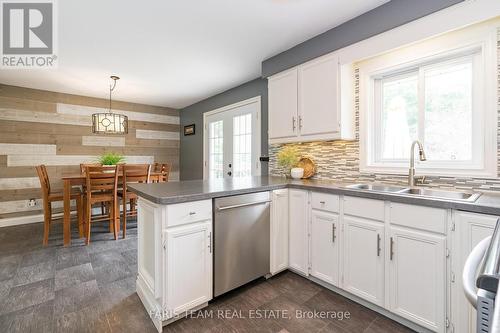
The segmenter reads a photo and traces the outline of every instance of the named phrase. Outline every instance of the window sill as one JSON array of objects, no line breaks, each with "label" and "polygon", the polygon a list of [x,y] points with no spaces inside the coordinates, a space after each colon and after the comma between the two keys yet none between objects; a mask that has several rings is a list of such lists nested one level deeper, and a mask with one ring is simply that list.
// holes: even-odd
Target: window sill
[{"label": "window sill", "polygon": [[[415,166],[416,174],[420,175],[444,177],[455,177],[478,178],[497,178],[497,170],[477,169],[454,169],[432,168],[426,168]],[[360,172],[363,173],[376,174],[395,175],[399,176],[404,175],[408,175],[409,167],[401,167],[379,166],[372,165],[374,166],[360,166]]]}]

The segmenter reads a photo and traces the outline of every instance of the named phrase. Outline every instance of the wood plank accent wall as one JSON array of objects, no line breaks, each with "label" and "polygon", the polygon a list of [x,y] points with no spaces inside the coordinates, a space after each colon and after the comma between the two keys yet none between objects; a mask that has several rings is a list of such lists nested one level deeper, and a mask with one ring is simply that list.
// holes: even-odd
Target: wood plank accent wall
[{"label": "wood plank accent wall", "polygon": [[[180,138],[179,111],[169,108],[117,101],[113,101],[113,112],[125,114],[129,117],[129,134],[121,136],[94,135],[91,131],[91,114],[107,110],[109,100],[5,85],[0,84],[0,225],[10,219],[28,217],[33,221],[33,215],[41,214],[40,205],[41,194],[40,185],[33,166],[40,164],[47,164],[52,187],[59,190],[62,186],[61,178],[63,174],[79,172],[79,162],[94,162],[99,154],[106,152],[122,153],[130,163],[170,163],[172,167],[171,180],[179,180],[179,158]],[[38,206],[28,207],[29,199],[37,199]]]}]

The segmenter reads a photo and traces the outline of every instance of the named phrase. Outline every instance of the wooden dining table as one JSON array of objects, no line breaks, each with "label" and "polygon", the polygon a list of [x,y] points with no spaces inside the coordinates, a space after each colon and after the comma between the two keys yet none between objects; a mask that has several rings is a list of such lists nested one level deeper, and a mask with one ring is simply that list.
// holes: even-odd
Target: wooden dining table
[{"label": "wooden dining table", "polygon": [[[74,186],[84,185],[86,181],[86,176],[83,174],[69,174],[62,176],[63,186],[63,246],[69,246],[71,243],[71,211],[70,200],[71,188]],[[160,181],[160,178],[164,175],[160,172],[151,172],[150,177],[150,181]],[[119,179],[121,179],[123,175],[119,174]]]}]

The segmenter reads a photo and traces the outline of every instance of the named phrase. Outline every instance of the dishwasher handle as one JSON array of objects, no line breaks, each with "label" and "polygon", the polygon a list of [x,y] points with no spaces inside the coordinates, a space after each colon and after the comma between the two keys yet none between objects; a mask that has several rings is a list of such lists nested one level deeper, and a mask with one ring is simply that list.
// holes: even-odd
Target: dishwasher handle
[{"label": "dishwasher handle", "polygon": [[243,207],[256,205],[260,204],[269,203],[272,201],[270,200],[264,200],[266,201],[261,201],[246,203],[234,205],[225,206],[216,208],[217,211],[221,211],[238,208]]}]

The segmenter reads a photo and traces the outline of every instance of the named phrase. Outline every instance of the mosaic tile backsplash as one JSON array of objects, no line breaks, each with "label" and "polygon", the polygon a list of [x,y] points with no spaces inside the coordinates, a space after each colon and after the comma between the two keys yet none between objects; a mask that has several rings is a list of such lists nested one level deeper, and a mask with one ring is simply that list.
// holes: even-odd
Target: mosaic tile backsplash
[{"label": "mosaic tile backsplash", "polygon": [[[407,175],[399,175],[364,173],[360,172],[359,167],[359,71],[355,70],[355,122],[356,140],[352,141],[324,141],[295,144],[273,144],[269,146],[269,174],[279,176],[284,175],[284,171],[278,166],[276,158],[278,151],[285,146],[295,146],[302,156],[307,156],[313,159],[317,166],[317,174],[312,178],[346,182],[381,182],[385,183],[405,186],[407,183]],[[467,190],[500,191],[500,177],[494,178],[481,178],[426,176],[425,185],[431,187],[465,189]],[[497,154],[498,166],[500,166],[500,134],[499,136]],[[500,98],[498,104],[498,127],[500,130]],[[498,50],[500,51],[500,29],[498,31]],[[498,73],[500,73],[500,53],[498,51],[499,56],[498,61]],[[499,95],[500,97],[500,74],[499,75]]]}]

